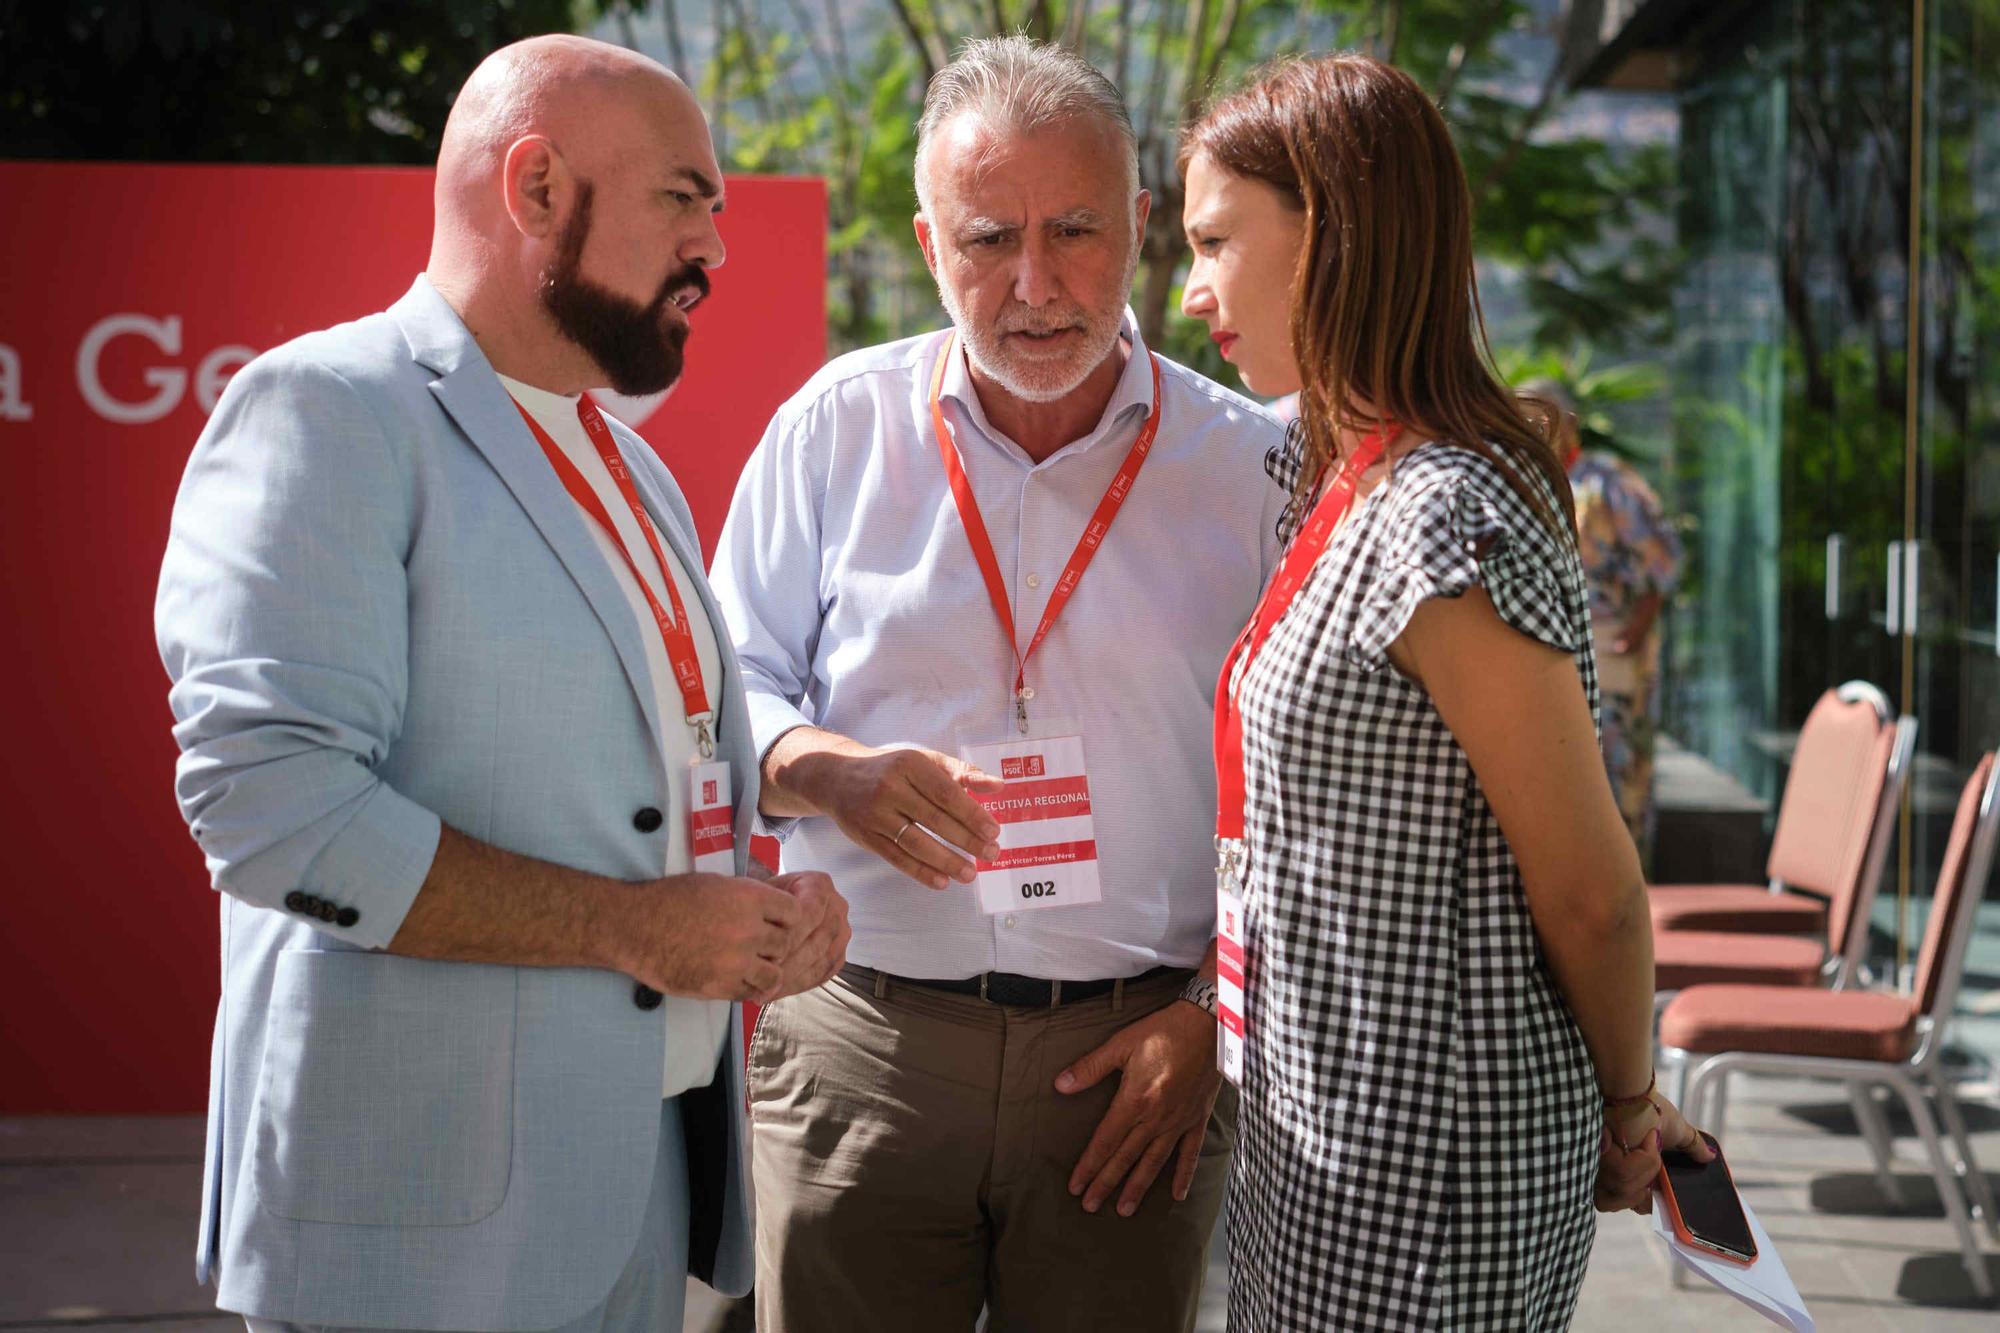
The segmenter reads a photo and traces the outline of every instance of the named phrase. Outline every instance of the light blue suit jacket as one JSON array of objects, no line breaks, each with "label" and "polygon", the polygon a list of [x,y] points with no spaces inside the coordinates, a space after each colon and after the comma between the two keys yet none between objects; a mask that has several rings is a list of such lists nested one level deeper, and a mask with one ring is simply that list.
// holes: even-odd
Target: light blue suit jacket
[{"label": "light blue suit jacket", "polygon": [[[429,962],[385,954],[430,865],[442,820],[479,841],[632,882],[658,876],[666,834],[635,813],[670,809],[640,627],[581,518],[469,332],[424,278],[389,311],[293,341],[258,358],[234,378],[192,454],[176,505],[155,611],[159,645],[172,682],[180,803],[221,897],[223,991],[215,1031],[198,1270],[226,1309],[300,1323],[493,1330],[547,1329],[584,1312],[606,1294],[638,1242],[660,1132],[663,1012],[638,1005],[632,980],[611,972]],[[751,1277],[740,1010],[711,1088],[683,1097],[691,1144],[693,1271],[735,1295]],[[757,768],[734,654],[704,580],[694,580],[722,655],[719,748],[734,768],[739,869],[757,797]],[[642,497],[687,571],[704,568],[691,516],[671,476],[637,435],[613,426]]]}]

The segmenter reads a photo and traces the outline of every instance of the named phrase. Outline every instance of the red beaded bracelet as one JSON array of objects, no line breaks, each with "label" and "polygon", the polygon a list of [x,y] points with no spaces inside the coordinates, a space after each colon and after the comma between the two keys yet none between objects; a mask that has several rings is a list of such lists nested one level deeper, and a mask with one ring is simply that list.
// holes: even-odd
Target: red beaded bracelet
[{"label": "red beaded bracelet", "polygon": [[1652,1105],[1652,1098],[1657,1086],[1657,1073],[1655,1072],[1646,1088],[1642,1093],[1632,1096],[1615,1098],[1606,1096],[1604,1100],[1605,1108],[1613,1110],[1623,1107],[1637,1105],[1641,1103]]},{"label": "red beaded bracelet", "polygon": [[[1607,1113],[1613,1113],[1625,1107],[1645,1106],[1658,1110],[1653,1098],[1657,1083],[1656,1072],[1644,1092],[1635,1096],[1619,1098],[1603,1098]],[[1625,1134],[1624,1127],[1613,1115],[1616,1131],[1613,1140],[1622,1152],[1630,1153],[1633,1149]]]}]

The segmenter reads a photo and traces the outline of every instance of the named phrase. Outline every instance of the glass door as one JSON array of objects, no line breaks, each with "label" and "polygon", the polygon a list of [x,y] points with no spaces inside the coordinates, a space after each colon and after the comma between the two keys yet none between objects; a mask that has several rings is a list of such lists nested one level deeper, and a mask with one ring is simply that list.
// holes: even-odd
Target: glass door
[{"label": "glass door", "polygon": [[[1910,709],[1920,722],[1919,745],[1898,870],[1900,962],[1913,964],[1949,833],[1953,803],[1981,752],[2000,746],[2000,459],[2000,11],[1993,4],[1928,4],[1922,68],[1924,125],[1919,211],[1923,281],[1919,289],[1920,349],[1914,372],[1916,437],[1902,595]],[[2000,902],[1987,901],[1968,958],[1956,1034],[1958,1042],[2000,1059]]]},{"label": "glass door", "polygon": [[[1665,731],[1776,807],[1800,722],[1822,690],[1850,679],[1870,681],[1919,725],[1913,779],[1868,940],[1877,979],[1906,980],[1923,934],[1958,791],[1982,752],[2000,746],[2000,0],[1767,0],[1745,9],[1682,91],[1680,234],[1686,257],[1676,305],[1674,493],[1689,518],[1688,575],[1673,616]],[[1967,969],[1956,1039],[2000,1064],[2000,899],[1984,904]]]},{"label": "glass door", "polygon": [[1686,519],[1686,562],[1670,623],[1663,730],[1767,803],[1775,800],[1773,765],[1760,737],[1776,713],[1780,670],[1780,485],[1786,368],[1780,255],[1786,224],[1787,81],[1784,73],[1789,4],[1770,7],[1744,43],[1720,55],[1682,95],[1680,148],[1684,186],[1678,222],[1685,258],[1675,299],[1673,504]]},{"label": "glass door", "polygon": [[1780,716],[1794,729],[1823,690],[1849,680],[1867,681],[1893,701],[1900,695],[1903,570],[1907,548],[1905,516],[1907,281],[1909,248],[1910,118],[1909,16],[1906,7],[1869,0],[1818,0],[1791,5],[1792,41],[1787,61],[1790,109],[1785,177],[1789,226],[1781,249],[1787,316],[1786,430],[1784,440],[1787,640]]},{"label": "glass door", "polygon": [[1901,695],[1901,563],[1906,543],[1905,462],[1910,77],[1908,9],[1879,0],[1767,0],[1750,11],[1682,93],[1680,234],[1687,258],[1677,297],[1675,492],[1690,522],[1688,570],[1674,619],[1665,728],[1677,741],[1733,776],[1776,811],[1800,725],[1822,691],[1850,680],[1869,681],[1893,701]]}]

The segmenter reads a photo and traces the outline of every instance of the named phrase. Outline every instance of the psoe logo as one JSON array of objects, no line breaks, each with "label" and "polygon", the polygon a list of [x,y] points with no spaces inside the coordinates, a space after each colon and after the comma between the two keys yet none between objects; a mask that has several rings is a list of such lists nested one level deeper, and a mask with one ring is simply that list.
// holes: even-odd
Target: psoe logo
[{"label": "psoe logo", "polygon": [[713,806],[719,804],[718,782],[714,779],[705,779],[703,784],[701,801],[706,806]]},{"label": "psoe logo", "polygon": [[1004,780],[1017,780],[1046,776],[1045,756],[1038,754],[1034,754],[1001,759],[1001,775]]}]

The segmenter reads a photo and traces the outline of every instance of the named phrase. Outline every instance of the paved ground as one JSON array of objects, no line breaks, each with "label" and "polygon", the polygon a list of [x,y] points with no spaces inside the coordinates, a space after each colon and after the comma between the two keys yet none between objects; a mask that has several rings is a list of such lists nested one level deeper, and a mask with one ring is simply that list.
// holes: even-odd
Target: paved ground
[{"label": "paved ground", "polygon": [[[207,1292],[193,1282],[191,1256],[200,1167],[197,1118],[0,1118],[0,1329],[63,1329],[89,1333],[225,1333],[241,1325],[214,1312]],[[1735,1092],[1727,1140],[1740,1184],[1787,1260],[1823,1330],[1995,1330],[2000,1314],[1974,1305],[1945,1220],[1906,1123],[1899,1122],[1899,1172],[1913,1207],[1899,1215],[1881,1201],[1848,1108],[1836,1089],[1749,1081]],[[1712,1333],[1771,1327],[1713,1291],[1671,1288],[1664,1251],[1640,1219],[1625,1215],[1603,1225],[1575,1325],[1580,1330],[1644,1328]],[[1993,1176],[2000,1179],[2000,1086],[1969,1088],[1984,1104],[1969,1107],[1977,1149]],[[1218,1243],[1201,1328],[1222,1330],[1225,1280]],[[699,1288],[690,1304],[690,1333],[706,1333],[721,1322],[720,1303]],[[2000,1244],[1987,1239],[1986,1263],[2000,1286]]]}]

